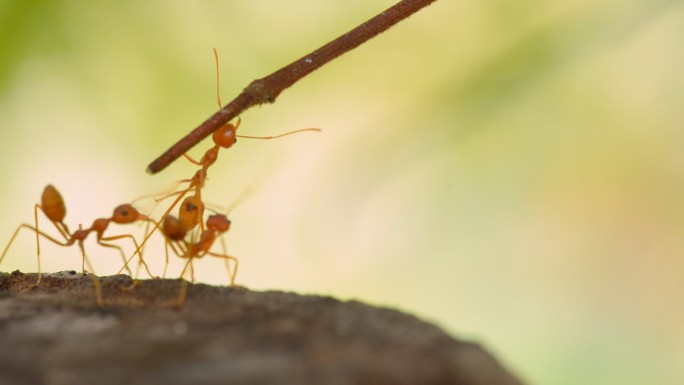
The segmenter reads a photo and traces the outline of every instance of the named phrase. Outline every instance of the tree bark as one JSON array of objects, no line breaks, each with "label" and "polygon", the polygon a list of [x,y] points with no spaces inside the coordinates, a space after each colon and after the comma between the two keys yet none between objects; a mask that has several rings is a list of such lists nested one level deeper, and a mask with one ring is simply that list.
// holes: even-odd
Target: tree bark
[{"label": "tree bark", "polygon": [[92,279],[75,272],[45,274],[38,286],[34,286],[37,274],[0,273],[0,384],[89,384],[94,385],[117,384],[407,384],[521,384],[492,357],[477,344],[455,340],[438,328],[410,315],[393,310],[368,306],[356,301],[343,302],[330,297],[310,296],[274,291],[257,292],[240,287],[217,287],[199,284],[189,285],[187,299],[181,308],[174,306],[180,287],[180,280],[146,280],[130,291],[124,290],[133,283],[127,275],[100,277],[105,306],[97,306]]}]

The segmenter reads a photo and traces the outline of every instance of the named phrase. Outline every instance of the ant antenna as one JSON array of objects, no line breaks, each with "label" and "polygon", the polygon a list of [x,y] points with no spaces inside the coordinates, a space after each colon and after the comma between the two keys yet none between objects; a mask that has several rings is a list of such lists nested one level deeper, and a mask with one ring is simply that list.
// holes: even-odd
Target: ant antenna
[{"label": "ant antenna", "polygon": [[[304,128],[272,136],[258,136],[236,135],[236,137],[254,139],[273,139],[278,138],[292,134],[307,131],[314,131],[319,132],[322,130],[318,128]],[[219,109],[223,108],[222,107],[222,103],[220,95],[220,72],[219,59],[217,49],[213,46],[213,52],[215,60],[216,74],[216,95]]]},{"label": "ant antenna", "polygon": [[220,82],[219,59],[217,51],[217,50],[214,46],[213,51],[215,60],[216,74],[216,86],[217,100],[219,109],[223,108],[222,107],[222,104],[220,94]]},{"label": "ant antenna", "polygon": [[259,136],[237,135],[236,133],[236,137],[254,139],[273,139],[283,137],[292,134],[308,131],[313,131],[318,132],[323,131],[319,128],[303,128],[305,129],[301,129],[290,131],[280,134],[272,136]]}]

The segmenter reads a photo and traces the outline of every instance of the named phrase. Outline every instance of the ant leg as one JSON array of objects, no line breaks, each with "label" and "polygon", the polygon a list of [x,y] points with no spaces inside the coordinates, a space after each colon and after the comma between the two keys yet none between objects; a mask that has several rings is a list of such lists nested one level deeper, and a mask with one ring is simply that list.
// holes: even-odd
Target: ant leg
[{"label": "ant leg", "polygon": [[[151,220],[146,220],[145,230],[145,234],[146,236],[149,232],[150,226],[150,222],[155,223],[154,221],[150,219]],[[140,248],[140,255],[141,261],[143,258],[144,250],[144,246]],[[138,248],[138,246],[134,239],[133,238],[135,247]],[[148,269],[146,264],[146,269],[149,273],[149,267]],[[138,268],[139,270],[139,265]]]},{"label": "ant leg", "polygon": [[[120,271],[125,268],[129,273],[132,277],[131,271],[128,265],[129,260],[127,260],[123,251],[120,246],[116,245],[108,244],[100,241],[110,241],[125,238],[129,238],[133,241],[134,247],[138,248],[137,242],[133,236],[129,234],[119,235],[120,236],[105,237],[98,241],[99,244],[106,247],[110,247],[117,248],[120,252],[124,261],[124,267]],[[138,265],[138,270],[141,264],[143,265],[148,274],[152,278],[156,278],[151,272],[143,257],[142,258],[142,253],[143,252],[139,253],[140,259]],[[130,286],[123,288],[123,291],[131,291],[139,284],[139,280],[137,278],[137,272],[136,274],[136,278],[133,278],[133,282]]]},{"label": "ant leg", "polygon": [[[238,267],[238,262],[237,258],[231,257],[224,260],[225,264],[226,270],[230,279],[230,285],[234,287],[235,276],[236,278]],[[222,251],[222,255],[227,256],[227,251],[225,239],[222,235],[220,238]],[[230,262],[231,258],[233,261],[235,266],[232,274],[231,275]],[[217,256],[211,253],[209,255]]]},{"label": "ant leg", "polygon": [[181,282],[180,290],[179,291],[179,295],[176,301],[175,306],[179,308],[183,305],[187,296],[187,288],[188,282],[182,278],[180,278]]},{"label": "ant leg", "polygon": [[[40,281],[41,277],[40,258],[40,247],[39,232],[38,211],[39,209],[44,212],[39,204],[34,205],[34,221],[36,233],[36,244],[38,260],[38,281],[36,282],[36,286]],[[19,227],[15,233],[15,237],[18,231]],[[14,238],[13,236],[12,241]]]},{"label": "ant leg", "polygon": [[102,291],[102,286],[100,281],[98,277],[93,273],[88,273],[88,275],[91,279],[93,283],[94,286],[97,305],[100,307],[104,307],[104,303]]},{"label": "ant leg", "polygon": [[164,276],[165,277],[167,271],[169,260],[168,253],[168,249],[171,248],[172,252],[177,256],[181,258],[187,254],[187,249],[183,247],[182,241],[171,241],[167,240],[165,243],[166,259],[165,263]]},{"label": "ant leg", "polygon": [[181,154],[189,161],[194,164],[197,165],[202,166],[203,164],[185,153]]},{"label": "ant leg", "polygon": [[225,260],[227,267],[229,262],[229,261],[233,261],[235,267],[232,274],[231,275],[229,270],[230,284],[232,286],[236,285],[234,284],[237,273],[238,269],[238,259],[235,257],[228,255],[224,254],[220,254],[212,252],[208,252],[205,254],[207,254],[214,257],[221,258]]},{"label": "ant leg", "polygon": [[[140,245],[136,249],[133,254],[126,262],[127,264],[133,259],[135,255],[140,253],[140,250],[146,243],[152,235],[161,225],[162,221],[156,222],[150,233],[147,234]],[[178,203],[188,192],[193,186],[192,182],[186,190],[182,191],[161,217],[162,218],[166,217],[173,209]],[[119,273],[124,269],[122,268]]]},{"label": "ant leg", "polygon": [[120,246],[112,244],[105,243],[100,240],[99,242],[98,240],[98,244],[104,247],[113,248],[118,250],[122,257],[122,259],[124,263],[124,267],[130,276],[132,276],[132,272],[129,266],[125,264],[126,260],[126,258],[125,254]]},{"label": "ant leg", "polygon": [[163,272],[162,279],[165,279],[168,267],[169,261],[169,243],[167,242],[165,242],[165,264]]},{"label": "ant leg", "polygon": [[[15,239],[21,229],[24,228],[28,229],[36,233],[38,238],[42,236],[52,242],[61,246],[68,246],[72,244],[68,242],[62,242],[41,231],[36,227],[26,224],[22,224],[17,227],[15,231],[0,257],[0,263],[1,263]],[[40,283],[42,276],[40,272],[40,252],[38,248],[37,252],[38,268],[38,278],[35,284],[36,286]]]},{"label": "ant leg", "polygon": [[[104,306],[104,303],[102,291],[102,286],[100,281],[98,277],[94,273],[94,269],[92,265],[86,255],[82,240],[79,243],[79,248],[81,249],[84,265],[83,274],[88,275],[92,282],[94,287],[96,300],[98,307]],[[89,271],[84,270],[86,265],[88,267]]]},{"label": "ant leg", "polygon": [[78,242],[82,255],[82,274],[85,275],[86,275],[87,272],[85,268],[87,259],[83,242],[83,240],[81,240]]},{"label": "ant leg", "polygon": [[182,271],[180,277],[181,284],[178,297],[175,304],[176,307],[181,307],[184,303],[187,296],[187,291],[188,281],[182,278],[187,270],[189,265],[192,270],[192,258],[189,258]]},{"label": "ant leg", "polygon": [[[47,237],[47,235],[40,232],[39,228],[38,215],[38,209],[47,217],[48,216],[45,212],[43,208],[40,204],[34,204],[34,221],[36,236],[37,262],[38,276],[37,280],[35,284],[37,286],[40,282],[42,278],[40,258],[40,239],[39,234],[42,234]],[[51,222],[58,231],[63,238],[68,242],[70,238],[70,233],[66,225],[61,222],[51,220]],[[15,238],[13,236],[12,240]]]},{"label": "ant leg", "polygon": [[[121,235],[101,238],[101,241],[112,241],[126,238],[130,238],[137,250],[141,249],[134,237],[130,234],[125,234]],[[147,264],[143,259],[142,250],[138,253],[139,257],[139,264],[142,264],[150,278],[156,278],[151,272]],[[129,269],[127,262],[125,255],[120,247],[116,245],[107,244],[97,241],[102,245],[108,247],[113,247],[117,248],[121,252],[124,262],[124,266],[131,275],[130,267]]]},{"label": "ant leg", "polygon": [[[190,188],[186,189],[184,189],[184,190],[171,192],[154,199],[155,203],[157,203],[174,196],[188,191]],[[192,180],[190,179],[183,179],[185,180],[181,180],[177,183],[180,185],[182,183],[192,182]]]},{"label": "ant leg", "polygon": [[190,269],[191,282],[194,284],[195,280],[195,273],[194,266],[192,262],[193,258],[190,258],[190,265],[189,263]]}]

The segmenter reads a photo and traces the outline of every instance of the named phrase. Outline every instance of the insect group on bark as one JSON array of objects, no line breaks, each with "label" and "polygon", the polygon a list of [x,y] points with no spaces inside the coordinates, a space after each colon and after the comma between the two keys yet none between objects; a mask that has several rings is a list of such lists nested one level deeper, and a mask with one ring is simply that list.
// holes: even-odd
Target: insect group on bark
[{"label": "insect group on bark", "polygon": [[[169,252],[185,261],[179,278],[181,283],[175,304],[182,307],[187,295],[187,281],[183,278],[189,274],[191,282],[195,280],[193,261],[208,256],[225,260],[230,285],[234,285],[238,266],[238,259],[227,253],[222,237],[230,228],[231,222],[225,213],[215,213],[205,217],[205,205],[202,194],[210,167],[216,162],[220,151],[232,147],[238,138],[273,139],[305,131],[321,131],[317,128],[308,128],[296,130],[273,136],[249,136],[236,134],[241,122],[239,116],[235,123],[228,122],[212,134],[213,144],[198,161],[184,153],[185,159],[200,167],[191,178],[179,181],[179,185],[187,184],[184,188],[156,197],[157,203],[175,197],[158,219],[141,213],[131,204],[123,204],[115,208],[111,216],[95,219],[89,228],[85,228],[80,224],[73,232],[65,222],[66,204],[57,189],[51,185],[46,186],[41,196],[40,202],[34,205],[34,224],[22,223],[17,227],[0,256],[0,265],[21,229],[35,232],[38,277],[33,287],[40,285],[42,277],[40,240],[46,240],[63,247],[78,245],[81,253],[81,272],[92,280],[97,304],[101,306],[105,304],[100,281],[86,252],[84,242],[90,234],[95,234],[96,243],[102,247],[117,250],[122,259],[122,266],[119,271],[134,275],[130,267],[134,260],[138,262],[138,270],[142,268],[151,279],[160,277],[152,272],[143,255],[144,247],[154,234],[160,234],[164,241],[166,256],[162,278],[166,277],[169,260]],[[143,240],[139,241],[131,232],[113,235],[105,234],[111,223],[122,225],[141,223],[147,224]],[[46,217],[59,235],[53,236],[40,229],[39,212]],[[217,102],[221,109],[218,54],[214,48],[217,83]],[[129,241],[135,250],[127,257],[120,242]],[[222,244],[222,252],[212,251],[219,238]],[[178,205],[178,216],[170,214]],[[138,282],[136,278],[132,289]]]}]

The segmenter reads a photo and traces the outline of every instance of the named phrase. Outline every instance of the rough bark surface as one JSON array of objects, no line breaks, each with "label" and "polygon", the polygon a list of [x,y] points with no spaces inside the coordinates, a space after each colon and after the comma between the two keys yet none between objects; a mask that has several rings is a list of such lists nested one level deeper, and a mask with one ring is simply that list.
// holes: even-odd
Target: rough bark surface
[{"label": "rough bark surface", "polygon": [[272,291],[258,292],[238,287],[189,286],[187,301],[181,309],[174,307],[179,287],[179,280],[146,280],[131,291],[123,290],[132,284],[128,275],[101,277],[105,307],[96,306],[92,280],[74,272],[45,274],[39,286],[35,288],[36,274],[0,273],[0,384],[89,384],[94,385],[117,384],[391,384],[521,384],[478,345],[453,339],[438,328],[402,312],[369,306],[356,301],[342,302],[333,298]]}]

